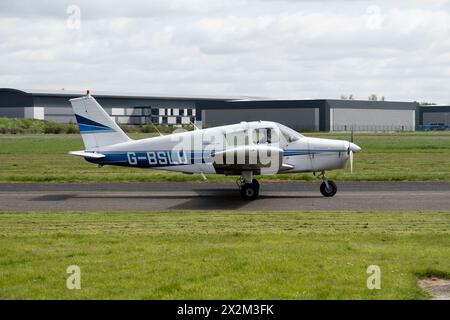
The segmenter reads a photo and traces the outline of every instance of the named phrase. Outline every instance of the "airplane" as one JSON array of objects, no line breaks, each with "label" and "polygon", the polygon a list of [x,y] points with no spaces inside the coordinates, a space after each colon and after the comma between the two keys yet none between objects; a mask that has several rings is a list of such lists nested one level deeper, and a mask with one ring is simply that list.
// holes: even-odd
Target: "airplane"
[{"label": "airplane", "polygon": [[320,192],[325,197],[333,197],[337,191],[337,185],[326,177],[325,172],[345,168],[347,161],[350,160],[350,170],[353,171],[353,155],[362,149],[352,142],[347,141],[306,137],[294,130],[279,123],[268,121],[243,122],[236,124],[175,133],[137,140],[130,139],[88,91],[86,95],[70,100],[86,150],[68,152],[72,155],[84,157],[86,161],[102,166],[107,165],[174,171],[188,174],[199,173],[206,179],[206,174],[217,174],[238,176],[238,185],[242,198],[249,201],[257,199],[259,195],[260,185],[254,176],[311,172],[321,180]]}]

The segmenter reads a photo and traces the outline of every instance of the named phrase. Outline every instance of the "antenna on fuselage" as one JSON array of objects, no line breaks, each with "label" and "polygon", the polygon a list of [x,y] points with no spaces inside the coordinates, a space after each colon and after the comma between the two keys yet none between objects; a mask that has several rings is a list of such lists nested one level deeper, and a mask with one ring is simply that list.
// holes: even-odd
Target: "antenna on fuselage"
[{"label": "antenna on fuselage", "polygon": [[194,124],[191,120],[190,123],[194,128],[194,130],[200,130],[195,124],[195,122]]},{"label": "antenna on fuselage", "polygon": [[164,136],[165,135],[161,133],[153,122],[151,122],[151,123],[154,128],[158,133],[160,136]]}]

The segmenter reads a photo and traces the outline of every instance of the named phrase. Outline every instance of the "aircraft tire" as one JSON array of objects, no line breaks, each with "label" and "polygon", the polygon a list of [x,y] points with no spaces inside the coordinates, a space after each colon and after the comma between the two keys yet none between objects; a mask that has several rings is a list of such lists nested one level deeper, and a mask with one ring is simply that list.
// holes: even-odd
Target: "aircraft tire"
[{"label": "aircraft tire", "polygon": [[326,197],[333,197],[337,192],[337,188],[336,184],[332,181],[328,181],[329,187],[328,189],[324,181],[320,187],[320,191],[323,196]]},{"label": "aircraft tire", "polygon": [[240,191],[243,199],[249,201],[255,200],[258,196],[259,192],[259,187],[257,184],[251,183],[252,184],[248,183],[242,186]]},{"label": "aircraft tire", "polygon": [[252,184],[256,186],[257,192],[257,196],[259,196],[260,185],[259,182],[255,179],[253,179],[252,182]]}]

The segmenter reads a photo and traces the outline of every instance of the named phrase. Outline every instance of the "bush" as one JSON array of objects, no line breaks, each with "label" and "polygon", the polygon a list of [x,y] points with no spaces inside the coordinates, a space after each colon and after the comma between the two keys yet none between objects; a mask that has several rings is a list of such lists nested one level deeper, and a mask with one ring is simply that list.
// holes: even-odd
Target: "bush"
[{"label": "bush", "polygon": [[0,134],[20,134],[24,133],[24,130],[20,128],[11,128],[3,127],[4,126],[0,127]]},{"label": "bush", "polygon": [[[61,133],[70,134],[74,134],[79,133],[79,129],[77,125],[73,123],[63,124],[44,120],[30,119],[0,118],[0,134],[63,134]],[[160,132],[163,134],[168,134],[179,128],[175,127],[170,127],[166,125],[159,125],[155,126],[150,124],[146,125],[126,125],[120,124],[119,126],[127,133],[156,133]],[[194,129],[192,125],[185,126],[182,128],[189,131]]]},{"label": "bush", "polygon": [[72,123],[71,123],[67,125],[65,133],[70,134],[72,134],[79,133],[79,129],[78,126]]},{"label": "bush", "polygon": [[66,124],[62,124],[54,122],[46,121],[47,120],[27,119],[5,118],[0,118],[0,133],[3,134],[40,134],[44,133],[49,134],[72,133],[79,133],[78,126],[72,123]]}]

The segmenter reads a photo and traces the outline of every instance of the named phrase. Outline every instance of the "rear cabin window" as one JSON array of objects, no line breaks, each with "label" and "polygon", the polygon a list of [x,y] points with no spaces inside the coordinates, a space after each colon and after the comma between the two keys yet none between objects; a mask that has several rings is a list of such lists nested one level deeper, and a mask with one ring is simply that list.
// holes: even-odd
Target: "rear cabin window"
[{"label": "rear cabin window", "polygon": [[226,134],[226,139],[228,146],[239,146],[248,145],[249,143],[248,132],[246,129],[245,131],[241,131],[237,132],[229,133]]},{"label": "rear cabin window", "polygon": [[279,142],[279,138],[276,130],[275,130],[271,128],[259,128],[253,130],[253,143],[256,144],[270,144],[277,143]]}]

